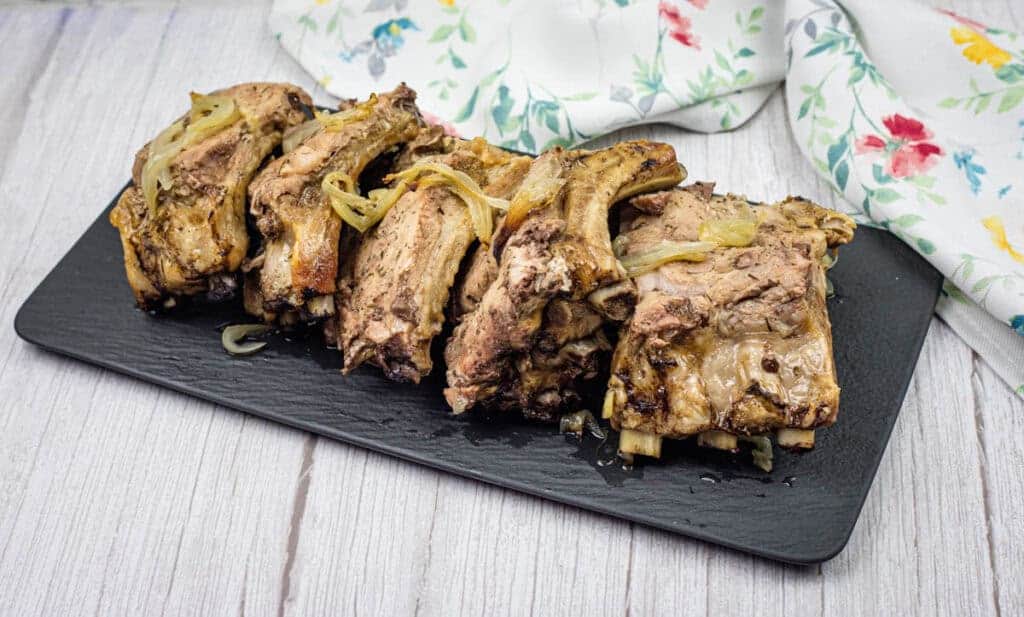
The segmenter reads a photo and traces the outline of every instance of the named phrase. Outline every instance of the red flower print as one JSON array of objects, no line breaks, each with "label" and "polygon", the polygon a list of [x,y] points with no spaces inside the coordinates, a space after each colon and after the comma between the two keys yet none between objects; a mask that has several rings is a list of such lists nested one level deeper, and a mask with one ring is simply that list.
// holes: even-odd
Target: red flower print
[{"label": "red flower print", "polygon": [[895,139],[910,141],[922,141],[931,138],[932,134],[927,130],[921,122],[915,119],[904,117],[898,114],[883,118],[883,123]]},{"label": "red flower print", "polygon": [[890,139],[871,134],[860,137],[856,142],[856,153],[861,154],[875,152],[883,152],[890,153],[886,166],[886,172],[895,178],[903,178],[918,175],[927,171],[936,164],[938,159],[943,153],[940,147],[928,141],[933,135],[919,120],[895,114],[882,119],[883,123],[890,134]]},{"label": "red flower print", "polygon": [[[692,23],[690,19],[681,15],[678,9],[671,4],[663,0],[658,4],[659,14],[667,22],[669,29],[669,35],[678,42],[686,46],[700,50],[700,42],[698,37],[691,30]],[[696,0],[699,2],[706,2],[706,0]]]},{"label": "red flower print", "polygon": [[702,10],[706,8],[709,0],[688,0],[691,4],[697,8]]}]

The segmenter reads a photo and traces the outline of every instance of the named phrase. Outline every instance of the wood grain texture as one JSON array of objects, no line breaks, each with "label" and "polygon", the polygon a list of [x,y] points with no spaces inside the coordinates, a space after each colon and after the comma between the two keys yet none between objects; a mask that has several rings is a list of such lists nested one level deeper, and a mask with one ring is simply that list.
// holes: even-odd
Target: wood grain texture
[{"label": "wood grain texture", "polygon": [[[819,569],[789,567],[444,474],[281,427],[38,351],[16,339],[11,325],[16,308],[97,214],[67,204],[104,204],[124,181],[136,148],[185,107],[184,93],[249,79],[290,80],[312,91],[317,102],[330,101],[265,31],[266,4],[231,7],[158,3],[133,6],[0,5],[0,38],[5,44],[0,99],[0,200],[6,208],[1,226],[13,240],[0,246],[0,389],[0,615],[100,614],[385,615],[846,615],[1022,615],[1024,544],[1024,404],[939,321],[934,321],[906,403],[857,529],[846,551]],[[716,178],[726,189],[766,199],[795,192],[832,205],[833,194],[802,159],[788,131],[781,92],[746,127],[711,137],[660,127],[637,128],[613,136],[658,138],[676,145],[693,178]],[[1020,3],[965,1],[937,3],[984,20],[1021,27]]]}]

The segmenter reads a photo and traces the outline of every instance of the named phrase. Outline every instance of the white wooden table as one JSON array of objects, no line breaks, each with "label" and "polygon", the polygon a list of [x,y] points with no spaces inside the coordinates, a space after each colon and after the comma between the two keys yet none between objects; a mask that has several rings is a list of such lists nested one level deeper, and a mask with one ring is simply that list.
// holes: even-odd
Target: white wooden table
[{"label": "white wooden table", "polygon": [[[933,321],[910,391],[858,525],[845,552],[817,569],[790,567],[452,476],[292,430],[38,350],[16,338],[12,324],[17,307],[125,182],[135,150],[186,105],[185,93],[248,80],[293,80],[329,103],[323,91],[279,48],[264,26],[268,6],[181,6],[162,4],[0,6],[0,271],[0,615],[159,615],[196,614],[295,615],[723,615],[1021,615],[1024,601],[1024,405],[941,321]],[[733,133],[705,136],[657,126],[627,133],[675,143],[693,178],[714,178],[730,190],[769,199],[797,192],[830,205],[834,198],[801,157],[789,133],[780,92],[749,125]],[[1024,31],[1024,6],[1017,0],[953,2],[962,13]]]}]

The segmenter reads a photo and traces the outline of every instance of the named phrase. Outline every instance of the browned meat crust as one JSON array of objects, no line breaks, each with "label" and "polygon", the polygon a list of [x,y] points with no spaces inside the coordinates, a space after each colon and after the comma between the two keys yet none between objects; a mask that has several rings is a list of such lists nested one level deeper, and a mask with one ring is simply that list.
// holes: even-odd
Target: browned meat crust
[{"label": "browned meat crust", "polygon": [[[751,246],[714,249],[702,263],[674,262],[636,278],[640,298],[632,318],[623,329],[613,359],[609,387],[613,405],[610,423],[617,429],[630,429],[678,439],[712,429],[743,434],[760,434],[777,428],[811,428],[833,424],[838,410],[839,389],[836,383],[830,326],[825,304],[826,283],[823,259],[828,248],[850,242],[855,225],[847,217],[798,198],[788,198],[779,204],[754,207],[758,221],[757,234]],[[736,217],[749,207],[742,197],[711,197],[709,185],[636,197],[624,211],[621,227],[626,254],[641,253],[664,240],[696,241],[701,222]]]},{"label": "browned meat crust", "polygon": [[[344,356],[344,371],[349,372],[365,361],[380,366],[391,379],[417,382],[431,370],[430,345],[433,338],[441,329],[444,319],[444,308],[460,265],[475,236],[468,208],[456,194],[444,186],[420,187],[405,193],[386,215],[379,225],[360,238],[348,267],[343,268],[337,298],[340,314],[338,341]],[[468,142],[449,139],[442,149],[448,152],[425,157],[468,174],[491,196],[506,198],[515,189],[529,165],[529,157],[514,156],[480,140]],[[409,165],[416,159],[399,156],[399,165]]]},{"label": "browned meat crust", "polygon": [[[311,102],[309,95],[291,84],[247,83],[220,90],[211,94],[232,97],[241,117],[222,130],[185,149],[175,157],[170,167],[171,187],[158,190],[155,216],[149,212],[140,189],[142,170],[149,156],[150,144],[146,144],[137,154],[133,168],[133,184],[122,195],[110,215],[110,221],[120,232],[128,280],[139,305],[144,308],[173,304],[175,298],[204,294],[214,300],[230,296],[238,285],[234,275],[248,251],[249,241],[245,221],[245,192],[259,165],[281,141],[282,135],[287,129],[304,121]],[[188,114],[179,119],[188,124]]]},{"label": "browned meat crust", "polygon": [[370,162],[387,151],[416,137],[420,124],[414,92],[403,84],[393,91],[372,97],[368,103],[369,116],[351,122],[337,130],[320,129],[308,137],[295,149],[269,164],[250,185],[251,210],[263,239],[262,250],[250,265],[250,272],[246,279],[246,310],[268,321],[276,319],[304,321],[333,314],[339,258],[339,242],[342,222],[334,213],[321,188],[321,182],[328,173],[341,172],[355,179]]},{"label": "browned meat crust", "polygon": [[[618,200],[641,192],[675,185],[683,177],[671,146],[636,140],[594,152],[553,150],[538,156],[522,186],[530,185],[534,174],[548,174],[563,184],[553,199],[523,216],[512,209],[497,232],[494,248],[499,257],[497,275],[477,306],[459,325],[447,346],[448,382],[446,397],[456,414],[478,405],[503,409],[518,408],[531,417],[548,418],[575,399],[575,381],[596,375],[597,353],[609,347],[599,328],[604,319],[621,315],[622,297],[632,298],[632,288],[613,253],[607,225],[608,208]],[[613,301],[596,291],[611,287],[618,289]]]}]

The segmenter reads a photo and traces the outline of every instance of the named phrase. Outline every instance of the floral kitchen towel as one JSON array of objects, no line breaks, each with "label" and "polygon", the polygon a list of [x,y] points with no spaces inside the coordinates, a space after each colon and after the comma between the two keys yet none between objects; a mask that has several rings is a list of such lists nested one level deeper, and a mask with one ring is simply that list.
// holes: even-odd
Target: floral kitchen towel
[{"label": "floral kitchen towel", "polygon": [[483,136],[506,147],[535,152],[556,145],[573,145],[623,126],[661,121],[705,132],[731,129],[749,120],[783,80],[793,134],[810,163],[847,200],[848,211],[861,222],[885,227],[911,245],[947,276],[946,292],[938,309],[943,318],[1019,392],[1024,396],[1024,37],[961,16],[910,3],[860,0],[580,0],[573,2],[533,0],[276,0],[269,23],[283,45],[332,94],[345,97],[406,82],[419,93],[421,107],[454,134]]}]

